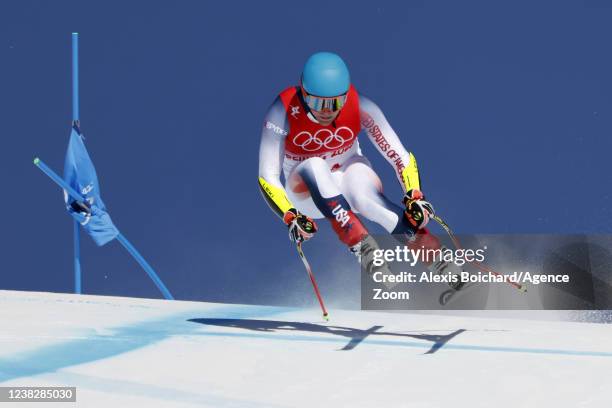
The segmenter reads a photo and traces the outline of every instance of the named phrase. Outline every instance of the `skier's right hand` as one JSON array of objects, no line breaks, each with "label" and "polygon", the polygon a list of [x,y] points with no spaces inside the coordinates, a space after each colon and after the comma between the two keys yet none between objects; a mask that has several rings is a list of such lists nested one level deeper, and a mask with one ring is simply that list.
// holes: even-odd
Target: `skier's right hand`
[{"label": "skier's right hand", "polygon": [[284,215],[283,220],[288,227],[289,231],[289,239],[294,242],[302,242],[311,239],[317,231],[317,225],[313,219],[305,215],[298,212],[295,208],[290,208]]}]

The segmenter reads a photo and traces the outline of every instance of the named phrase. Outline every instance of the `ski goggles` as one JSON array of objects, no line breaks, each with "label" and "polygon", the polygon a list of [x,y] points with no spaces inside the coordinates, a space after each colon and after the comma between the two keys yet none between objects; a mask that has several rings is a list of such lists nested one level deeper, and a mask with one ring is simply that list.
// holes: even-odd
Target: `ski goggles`
[{"label": "ski goggles", "polygon": [[338,96],[332,97],[322,97],[310,94],[302,87],[302,92],[304,100],[307,105],[311,110],[316,111],[323,111],[325,110],[335,112],[339,111],[345,104],[347,97],[347,93]]}]

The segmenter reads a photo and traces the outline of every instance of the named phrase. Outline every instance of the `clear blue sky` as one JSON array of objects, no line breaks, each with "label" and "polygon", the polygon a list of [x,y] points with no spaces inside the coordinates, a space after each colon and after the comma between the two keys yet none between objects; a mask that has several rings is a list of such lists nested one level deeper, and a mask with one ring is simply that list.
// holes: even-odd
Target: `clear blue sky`
[{"label": "clear blue sky", "polygon": [[[146,256],[178,298],[242,302],[285,303],[313,302],[308,282],[283,227],[261,199],[256,185],[259,133],[265,111],[280,90],[297,83],[304,60],[314,51],[332,50],[346,58],[356,88],[378,103],[404,142],[419,160],[424,190],[437,209],[457,231],[475,233],[612,232],[611,163],[612,96],[611,9],[596,1],[461,2],[428,0],[397,2],[237,2],[199,1],[162,2],[4,1],[0,4],[0,108],[2,212],[2,289],[72,291],[71,224],[63,209],[61,192],[31,164],[36,154],[60,172],[70,127],[70,32],[81,33],[81,118],[87,146],[99,172],[103,197],[116,224]],[[83,262],[85,292],[158,297],[155,287],[115,242],[99,249],[84,237]],[[346,288],[350,298],[359,282],[354,262],[326,227],[307,247],[323,287]],[[402,198],[392,171],[366,139],[361,144],[383,179],[388,195]]]}]

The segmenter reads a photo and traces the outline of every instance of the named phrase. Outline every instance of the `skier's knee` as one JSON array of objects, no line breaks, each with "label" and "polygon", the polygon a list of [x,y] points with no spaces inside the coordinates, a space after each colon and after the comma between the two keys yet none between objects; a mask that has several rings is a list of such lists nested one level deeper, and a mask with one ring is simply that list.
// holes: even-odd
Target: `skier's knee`
[{"label": "skier's knee", "polygon": [[379,192],[365,188],[357,191],[350,191],[347,196],[352,207],[354,209],[368,218],[380,218],[380,216],[394,211],[392,207],[391,209],[386,203],[385,197]]},{"label": "skier's knee", "polygon": [[353,209],[360,213],[364,214],[368,214],[369,198],[363,194],[354,194],[349,196],[349,201]]}]

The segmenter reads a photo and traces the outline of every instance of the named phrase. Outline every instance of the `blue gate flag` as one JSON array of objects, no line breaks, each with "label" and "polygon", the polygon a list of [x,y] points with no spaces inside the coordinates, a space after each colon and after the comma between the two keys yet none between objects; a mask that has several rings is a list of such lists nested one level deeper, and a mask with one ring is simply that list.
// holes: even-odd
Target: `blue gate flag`
[{"label": "blue gate flag", "polygon": [[72,217],[81,224],[83,228],[92,238],[99,247],[115,239],[119,232],[113,223],[100,196],[100,190],[96,172],[92,161],[83,142],[83,137],[76,123],[72,129],[65,159],[64,172],[64,180],[85,198],[83,202],[77,201],[64,191],[64,196],[67,210]]}]

